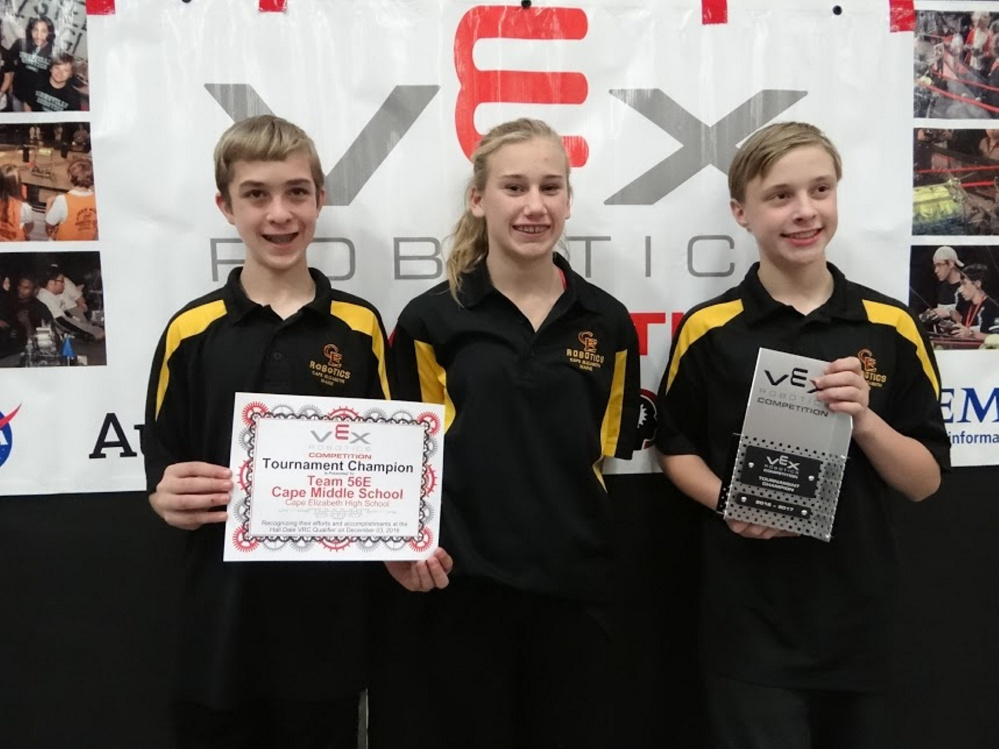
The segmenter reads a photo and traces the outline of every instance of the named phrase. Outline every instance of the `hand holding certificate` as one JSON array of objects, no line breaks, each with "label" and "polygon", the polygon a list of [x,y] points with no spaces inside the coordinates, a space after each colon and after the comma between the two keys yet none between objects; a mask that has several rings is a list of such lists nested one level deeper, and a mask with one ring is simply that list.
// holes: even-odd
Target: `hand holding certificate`
[{"label": "hand holding certificate", "polygon": [[310,398],[302,396],[236,393],[230,463],[235,482],[226,528],[225,561],[340,560],[415,560],[429,557],[436,547],[439,525],[443,427],[442,407],[421,403],[351,399]]}]

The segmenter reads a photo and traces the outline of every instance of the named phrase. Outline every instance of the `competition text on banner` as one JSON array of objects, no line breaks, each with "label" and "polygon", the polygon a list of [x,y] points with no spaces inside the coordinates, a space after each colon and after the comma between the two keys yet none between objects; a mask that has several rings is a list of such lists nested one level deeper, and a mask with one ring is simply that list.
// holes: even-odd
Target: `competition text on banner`
[{"label": "competition text on banner", "polygon": [[235,402],[230,465],[237,479],[227,521],[226,561],[337,560],[417,559],[425,557],[436,547],[440,504],[439,479],[442,467],[442,408],[420,403],[238,393]]}]

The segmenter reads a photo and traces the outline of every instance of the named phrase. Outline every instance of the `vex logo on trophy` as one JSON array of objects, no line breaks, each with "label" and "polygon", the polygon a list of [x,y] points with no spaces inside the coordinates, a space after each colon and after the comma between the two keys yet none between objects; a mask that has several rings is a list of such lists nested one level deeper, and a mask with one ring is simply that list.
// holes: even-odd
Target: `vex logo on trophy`
[{"label": "vex logo on trophy", "polygon": [[326,363],[310,360],[309,365],[313,375],[317,377],[322,383],[328,386],[344,385],[351,376],[351,372],[344,367],[343,360],[343,355],[335,344],[329,343],[323,347],[322,353],[326,360]]},{"label": "vex logo on trophy", "polygon": [[581,369],[587,371],[598,369],[602,366],[605,357],[597,352],[598,340],[590,330],[580,331],[577,338],[582,348],[577,349],[572,347],[566,349],[566,356],[569,361]]},{"label": "vex logo on trophy", "polygon": [[789,373],[777,374],[765,369],[764,372],[766,377],[772,386],[776,387],[787,380],[791,386],[805,389],[807,394],[814,393],[817,389],[814,385],[809,389],[810,382],[808,378],[808,372],[805,368],[795,367]]}]

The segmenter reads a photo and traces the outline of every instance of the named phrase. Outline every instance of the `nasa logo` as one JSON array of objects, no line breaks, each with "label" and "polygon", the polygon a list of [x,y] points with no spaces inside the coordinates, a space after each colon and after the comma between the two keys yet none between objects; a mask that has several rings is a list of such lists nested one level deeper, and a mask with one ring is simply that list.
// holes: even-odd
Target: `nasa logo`
[{"label": "nasa logo", "polygon": [[13,445],[13,435],[10,423],[20,409],[20,404],[9,414],[0,413],[0,467],[6,462],[10,455]]}]

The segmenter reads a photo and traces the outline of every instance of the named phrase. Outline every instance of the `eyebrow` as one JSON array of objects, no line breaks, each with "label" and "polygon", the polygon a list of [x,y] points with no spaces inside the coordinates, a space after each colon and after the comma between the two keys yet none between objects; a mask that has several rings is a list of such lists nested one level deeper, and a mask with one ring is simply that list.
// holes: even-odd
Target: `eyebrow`
[{"label": "eyebrow", "polygon": [[[246,180],[238,184],[238,189],[254,188],[259,187],[267,187],[271,185],[265,182],[253,180]],[[312,185],[313,183],[311,179],[302,178],[300,179],[293,179],[279,184],[282,186],[293,186]]]},{"label": "eyebrow", "polygon": [[[542,176],[541,180],[560,180],[564,181],[566,178],[564,174],[555,173]],[[528,179],[525,175],[514,173],[509,174],[504,174],[498,175],[500,179]]]}]

